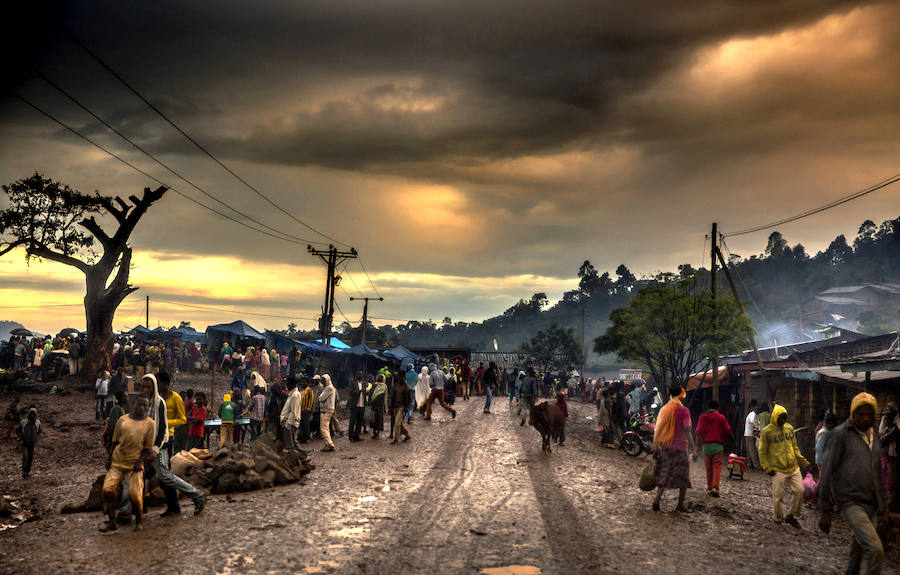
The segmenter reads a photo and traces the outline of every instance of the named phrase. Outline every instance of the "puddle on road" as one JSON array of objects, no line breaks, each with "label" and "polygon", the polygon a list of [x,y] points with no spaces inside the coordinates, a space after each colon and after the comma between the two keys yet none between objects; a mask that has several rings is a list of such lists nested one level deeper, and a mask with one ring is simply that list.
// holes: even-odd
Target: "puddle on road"
[{"label": "puddle on road", "polygon": [[346,538],[365,534],[370,528],[366,526],[361,526],[359,527],[347,527],[328,531],[327,535],[331,537],[342,537]]},{"label": "puddle on road", "polygon": [[304,573],[309,574],[319,574],[331,572],[340,567],[339,563],[333,561],[323,560],[319,560],[316,565],[309,565],[304,568]]},{"label": "puddle on road", "polygon": [[542,571],[539,567],[527,565],[510,565],[508,566],[504,566],[480,569],[480,573],[484,575],[541,575]]},{"label": "puddle on road", "polygon": [[358,502],[361,503],[368,502],[372,502],[377,500],[377,496],[366,496],[359,498]]}]

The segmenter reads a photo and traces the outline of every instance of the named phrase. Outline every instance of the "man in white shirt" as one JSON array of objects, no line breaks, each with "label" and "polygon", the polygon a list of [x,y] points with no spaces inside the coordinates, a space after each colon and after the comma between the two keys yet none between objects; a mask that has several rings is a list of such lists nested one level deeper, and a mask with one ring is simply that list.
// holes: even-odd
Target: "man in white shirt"
[{"label": "man in white shirt", "polygon": [[745,453],[748,459],[751,468],[760,468],[758,453],[757,442],[759,430],[758,425],[758,403],[756,399],[752,399],[750,403],[750,408],[745,421],[744,437]]},{"label": "man in white shirt", "polygon": [[297,383],[295,377],[289,377],[286,384],[289,393],[281,412],[280,416],[280,420],[282,431],[282,443],[286,449],[293,448],[297,448],[297,432],[301,419],[301,401],[300,394],[296,387]]}]

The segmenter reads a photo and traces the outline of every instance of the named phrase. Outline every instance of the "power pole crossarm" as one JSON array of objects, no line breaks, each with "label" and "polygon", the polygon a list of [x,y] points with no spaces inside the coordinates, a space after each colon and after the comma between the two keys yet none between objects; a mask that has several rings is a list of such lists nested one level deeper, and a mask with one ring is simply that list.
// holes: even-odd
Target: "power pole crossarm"
[{"label": "power pole crossarm", "polygon": [[364,305],[361,326],[361,343],[365,345],[366,343],[366,338],[368,319],[368,305],[369,301],[384,301],[384,297],[350,297],[349,301],[364,301]]},{"label": "power pole crossarm", "polygon": [[308,252],[312,255],[320,257],[327,267],[325,300],[319,326],[323,344],[330,345],[334,308],[334,297],[335,289],[339,284],[341,277],[334,274],[337,266],[348,259],[354,259],[359,256],[354,247],[347,251],[340,251],[331,244],[327,250],[318,250],[308,245]]}]

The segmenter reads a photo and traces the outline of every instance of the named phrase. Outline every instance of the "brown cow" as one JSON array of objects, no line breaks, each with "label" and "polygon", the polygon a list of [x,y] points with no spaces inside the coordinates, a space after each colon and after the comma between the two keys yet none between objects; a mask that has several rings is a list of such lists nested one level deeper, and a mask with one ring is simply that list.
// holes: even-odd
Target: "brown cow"
[{"label": "brown cow", "polygon": [[561,446],[565,440],[565,418],[562,412],[554,403],[545,402],[535,405],[530,412],[529,424],[539,431],[542,437],[542,448],[544,453],[547,454],[551,452],[550,445],[551,438],[556,438]]}]

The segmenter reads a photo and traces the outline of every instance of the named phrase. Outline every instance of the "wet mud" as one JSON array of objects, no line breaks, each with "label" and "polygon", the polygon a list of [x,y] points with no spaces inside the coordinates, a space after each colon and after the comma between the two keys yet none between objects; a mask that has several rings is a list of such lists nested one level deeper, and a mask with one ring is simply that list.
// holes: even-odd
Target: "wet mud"
[{"label": "wet mud", "polygon": [[[720,500],[706,497],[702,462],[692,463],[691,514],[674,514],[675,493],[664,498],[662,513],[650,510],[652,495],[639,490],[636,481],[648,459],[601,447],[593,427],[594,406],[571,402],[566,444],[543,456],[538,432],[520,424],[505,398],[496,398],[491,415],[482,413],[483,398],[456,401],[457,419],[440,409],[429,423],[418,417],[409,428],[413,440],[391,446],[385,432],[380,439],[349,443],[346,436],[336,439],[337,452],[320,453],[321,441],[308,444],[315,469],[300,483],[252,492],[211,496],[202,516],[193,517],[189,503],[181,517],[160,518],[161,507],[149,510],[143,532],[135,533],[126,525],[113,535],[100,535],[101,513],[59,514],[62,505],[82,502],[105,461],[98,423],[93,420],[93,399],[89,393],[75,391],[69,396],[23,395],[23,403],[36,403],[45,430],[36,451],[33,477],[22,481],[15,441],[0,439],[0,492],[38,517],[0,532],[0,574],[168,571],[188,570],[194,573],[481,573],[492,575],[607,573],[843,573],[851,535],[839,521],[828,536],[817,531],[815,511],[804,508],[800,530],[771,522],[770,483],[766,475],[751,471],[745,481],[722,479]],[[888,551],[885,574],[900,574],[900,551]],[[180,380],[175,389],[209,387]],[[0,408],[12,398],[0,395]]]}]

